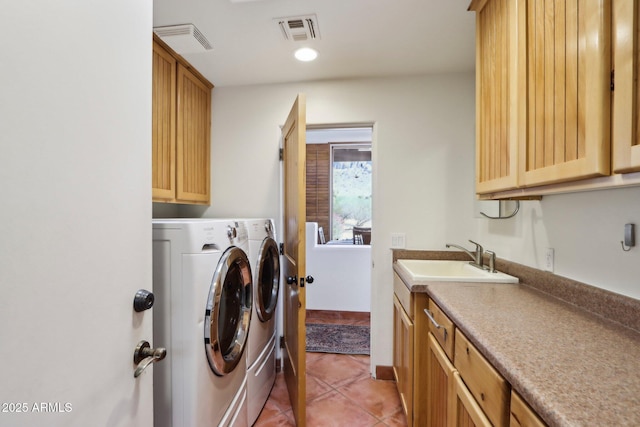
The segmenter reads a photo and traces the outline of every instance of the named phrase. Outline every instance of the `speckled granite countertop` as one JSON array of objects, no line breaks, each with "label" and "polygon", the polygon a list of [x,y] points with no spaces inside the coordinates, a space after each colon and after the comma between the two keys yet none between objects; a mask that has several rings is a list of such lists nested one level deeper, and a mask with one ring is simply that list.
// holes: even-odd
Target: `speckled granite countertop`
[{"label": "speckled granite countertop", "polygon": [[640,333],[571,304],[558,299],[527,285],[445,282],[430,284],[414,282],[394,262],[394,269],[412,292],[427,292],[431,297],[513,387],[550,426],[640,426]]}]

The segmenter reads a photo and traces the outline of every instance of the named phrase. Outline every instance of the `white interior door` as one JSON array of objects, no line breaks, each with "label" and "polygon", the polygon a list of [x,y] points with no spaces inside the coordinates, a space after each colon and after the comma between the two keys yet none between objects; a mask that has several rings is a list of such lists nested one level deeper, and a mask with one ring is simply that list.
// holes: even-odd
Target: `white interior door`
[{"label": "white interior door", "polygon": [[[0,73],[3,94],[0,100],[0,200],[0,379],[0,426],[153,426],[152,371],[134,379],[133,351],[138,341],[152,338],[152,310],[139,313],[133,311],[133,296],[139,288],[151,289],[151,58],[152,4],[151,0],[101,2],[38,0],[6,3],[0,18],[3,62]],[[106,23],[117,31],[104,31]]]}]

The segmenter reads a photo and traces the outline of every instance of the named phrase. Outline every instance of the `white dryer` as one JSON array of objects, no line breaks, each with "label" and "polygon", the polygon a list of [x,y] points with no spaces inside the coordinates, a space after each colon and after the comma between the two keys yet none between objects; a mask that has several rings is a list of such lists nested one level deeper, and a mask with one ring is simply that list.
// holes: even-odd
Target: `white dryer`
[{"label": "white dryer", "polygon": [[247,352],[247,368],[248,417],[250,426],[256,421],[268,398],[276,377],[276,310],[280,280],[280,264],[279,253],[273,220],[269,219],[244,219],[248,233],[249,243],[249,259],[252,267],[254,288],[253,295],[254,300]]},{"label": "white dryer", "polygon": [[163,219],[153,221],[153,291],[155,296],[154,317],[154,342],[163,344],[167,349],[166,360],[154,365],[154,423],[155,427],[248,426],[246,392],[246,347],[252,309],[252,275],[247,253],[247,233],[243,223],[227,220],[193,219]]}]

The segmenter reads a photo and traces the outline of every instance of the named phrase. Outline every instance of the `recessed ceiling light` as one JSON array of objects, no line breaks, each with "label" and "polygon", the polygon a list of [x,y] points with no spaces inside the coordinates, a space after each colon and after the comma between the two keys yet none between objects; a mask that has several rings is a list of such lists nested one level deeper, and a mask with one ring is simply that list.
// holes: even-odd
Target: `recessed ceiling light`
[{"label": "recessed ceiling light", "polygon": [[316,59],[318,55],[317,51],[311,48],[301,48],[297,50],[296,50],[294,54],[294,55],[298,60],[306,62],[312,61]]}]

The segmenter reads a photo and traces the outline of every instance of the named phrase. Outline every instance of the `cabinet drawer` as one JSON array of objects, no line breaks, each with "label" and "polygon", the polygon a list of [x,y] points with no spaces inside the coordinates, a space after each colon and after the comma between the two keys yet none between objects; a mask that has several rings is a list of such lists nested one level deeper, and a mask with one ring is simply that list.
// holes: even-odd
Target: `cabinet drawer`
[{"label": "cabinet drawer", "polygon": [[454,356],[454,335],[455,327],[453,323],[436,304],[433,300],[429,300],[428,308],[429,314],[427,317],[431,317],[429,324],[429,330],[434,336],[441,346],[450,360],[453,360]]},{"label": "cabinet drawer", "polygon": [[454,365],[458,370],[464,382],[482,409],[494,426],[507,426],[509,422],[509,410],[510,386],[506,381],[489,363],[481,354],[458,329],[455,330],[455,338]]}]

